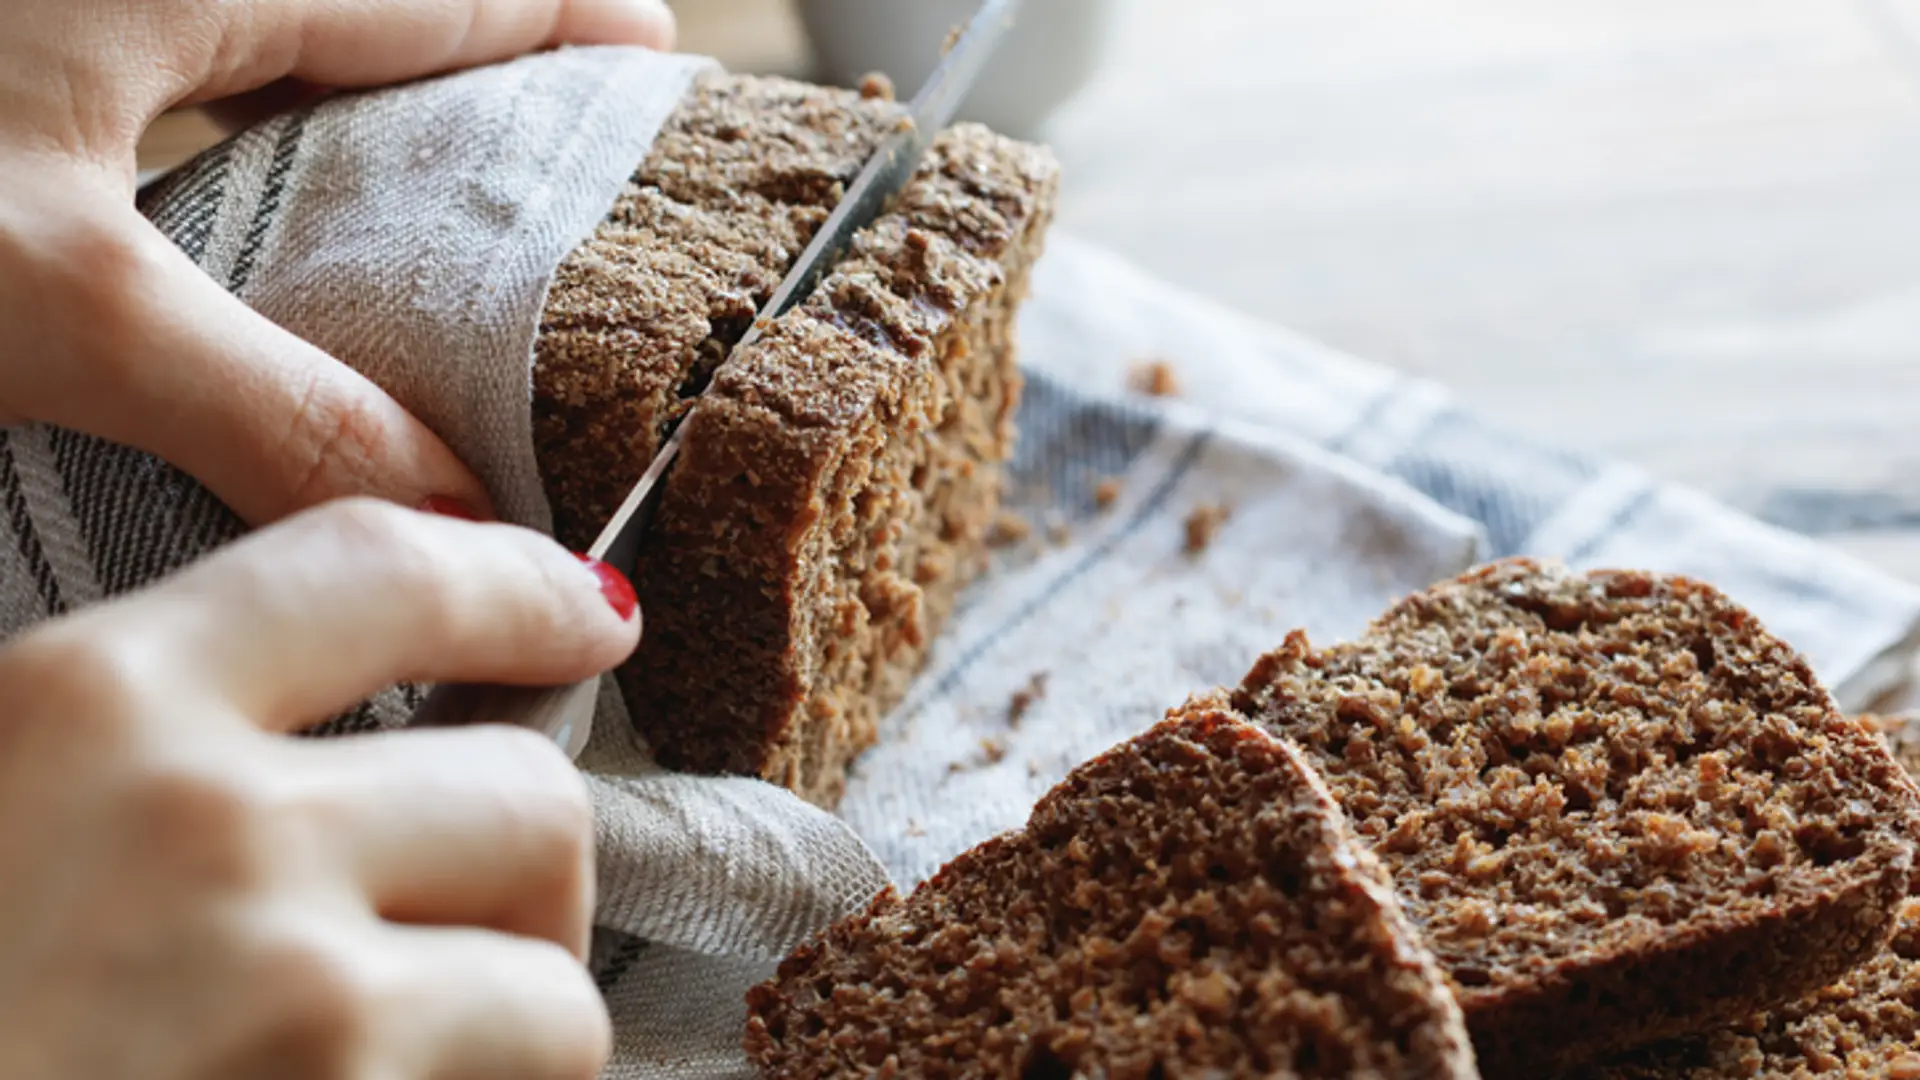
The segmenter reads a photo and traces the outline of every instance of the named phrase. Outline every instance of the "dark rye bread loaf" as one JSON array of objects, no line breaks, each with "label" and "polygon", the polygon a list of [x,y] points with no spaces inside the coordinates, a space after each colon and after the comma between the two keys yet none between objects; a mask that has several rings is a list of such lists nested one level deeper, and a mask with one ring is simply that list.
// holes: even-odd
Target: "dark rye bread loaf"
[{"label": "dark rye bread loaf", "polygon": [[636,583],[648,623],[640,649],[618,675],[634,718],[663,764],[681,770],[759,775],[826,806],[838,802],[850,759],[874,741],[880,716],[903,696],[960,587],[981,565],[1020,394],[1013,321],[1052,211],[1058,168],[1045,151],[963,124],[940,135],[917,176],[803,305],[769,325],[755,345],[715,370],[879,141],[903,113],[892,101],[779,80],[716,76],[703,80],[672,119],[604,226],[564,266],[551,294],[536,352],[536,439],[561,538],[582,545],[607,518],[678,420],[686,441],[640,555]]},{"label": "dark rye bread loaf", "polygon": [[1581,574],[1517,559],[1483,568],[1398,603],[1355,642],[1317,651],[1298,633],[1257,665],[1233,697],[1235,708],[1303,748],[1393,876],[1403,903],[1451,978],[1487,1076],[1539,1077],[1666,1036],[1711,1031],[1811,991],[1877,953],[1890,936],[1911,868],[1920,802],[1878,736],[1838,714],[1802,659],[1714,589],[1686,579],[1637,573]]},{"label": "dark rye bread loaf", "polygon": [[1147,733],[1083,765],[1037,804],[1026,827],[962,854],[904,901],[890,892],[795,953],[772,980],[750,992],[746,1049],[763,1076],[794,1080],[841,1077],[1169,1080],[1176,1078],[1462,1078],[1474,1076],[1470,1046],[1445,982],[1397,906],[1386,874],[1352,838],[1331,796],[1296,750],[1205,702],[1196,702]]}]

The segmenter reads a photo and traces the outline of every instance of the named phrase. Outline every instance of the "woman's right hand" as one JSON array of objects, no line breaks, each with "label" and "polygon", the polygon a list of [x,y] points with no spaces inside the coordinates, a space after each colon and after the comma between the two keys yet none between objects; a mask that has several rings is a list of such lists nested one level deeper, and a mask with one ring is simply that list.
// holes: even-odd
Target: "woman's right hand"
[{"label": "woman's right hand", "polygon": [[609,1049],[608,1016],[583,964],[593,902],[592,823],[584,785],[565,756],[536,734],[500,727],[401,732],[322,740],[287,736],[399,680],[567,683],[613,667],[633,649],[640,629],[629,586],[525,529],[455,521],[366,500],[331,504],[251,536],[152,589],[40,626],[0,649],[0,1072],[14,1080],[212,1080],[216,1078],[593,1078]]}]

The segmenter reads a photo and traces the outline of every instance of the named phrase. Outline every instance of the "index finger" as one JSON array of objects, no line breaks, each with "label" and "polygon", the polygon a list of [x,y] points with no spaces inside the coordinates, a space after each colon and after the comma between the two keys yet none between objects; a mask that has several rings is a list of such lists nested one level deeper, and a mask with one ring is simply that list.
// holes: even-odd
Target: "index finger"
[{"label": "index finger", "polygon": [[417,513],[372,500],[347,500],[302,514],[238,542],[152,591],[100,610],[117,634],[142,636],[166,654],[166,664],[268,730],[293,730],[313,724],[397,682],[470,681],[530,685],[565,685],[610,669],[633,651],[641,625],[631,584],[602,564],[585,563],[540,534],[513,526],[475,524]]},{"label": "index finger", "polygon": [[673,47],[676,21],[663,0],[265,0],[259,3],[219,6],[223,21],[220,53],[208,67],[208,77],[185,101],[200,102],[252,90],[289,76],[331,86],[356,87],[381,85],[501,60],[547,46],[559,44],[632,44],[663,50]]}]

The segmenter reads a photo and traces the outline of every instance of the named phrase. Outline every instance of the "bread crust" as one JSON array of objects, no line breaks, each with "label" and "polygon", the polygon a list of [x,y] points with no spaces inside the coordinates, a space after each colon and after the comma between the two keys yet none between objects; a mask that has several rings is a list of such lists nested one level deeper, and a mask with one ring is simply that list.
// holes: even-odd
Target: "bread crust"
[{"label": "bread crust", "polygon": [[1258,663],[1232,698],[1236,706],[1277,734],[1299,741],[1392,873],[1403,901],[1452,978],[1486,1076],[1541,1077],[1656,1039],[1709,1030],[1811,991],[1881,950],[1911,873],[1920,802],[1879,739],[1839,715],[1803,660],[1715,589],[1685,578],[1626,572],[1577,573],[1526,559],[1493,564],[1400,602],[1355,642],[1316,651],[1299,635]]},{"label": "bread crust", "polygon": [[1349,832],[1331,795],[1296,750],[1212,703],[1196,702],[1153,729],[1082,766],[1040,801],[1026,827],[961,854],[905,900],[890,891],[799,950],[750,996],[745,1048],[763,1076],[800,1079],[853,1076],[951,1078],[1090,1076],[1346,1077],[1457,1080],[1475,1076],[1469,1042],[1443,978],[1399,908],[1389,879]]}]

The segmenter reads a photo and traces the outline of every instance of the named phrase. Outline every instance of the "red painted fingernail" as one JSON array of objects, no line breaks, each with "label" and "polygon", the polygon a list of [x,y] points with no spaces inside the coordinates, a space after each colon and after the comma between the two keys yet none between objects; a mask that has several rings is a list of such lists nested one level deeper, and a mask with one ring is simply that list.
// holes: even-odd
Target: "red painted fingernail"
[{"label": "red painted fingernail", "polygon": [[464,520],[477,522],[481,520],[479,513],[466,503],[456,498],[435,495],[429,497],[422,502],[418,509],[423,512]]},{"label": "red painted fingernail", "polygon": [[592,571],[599,581],[602,594],[619,617],[624,621],[632,618],[638,607],[637,594],[627,577],[618,570],[599,560],[576,553],[576,557]]}]

